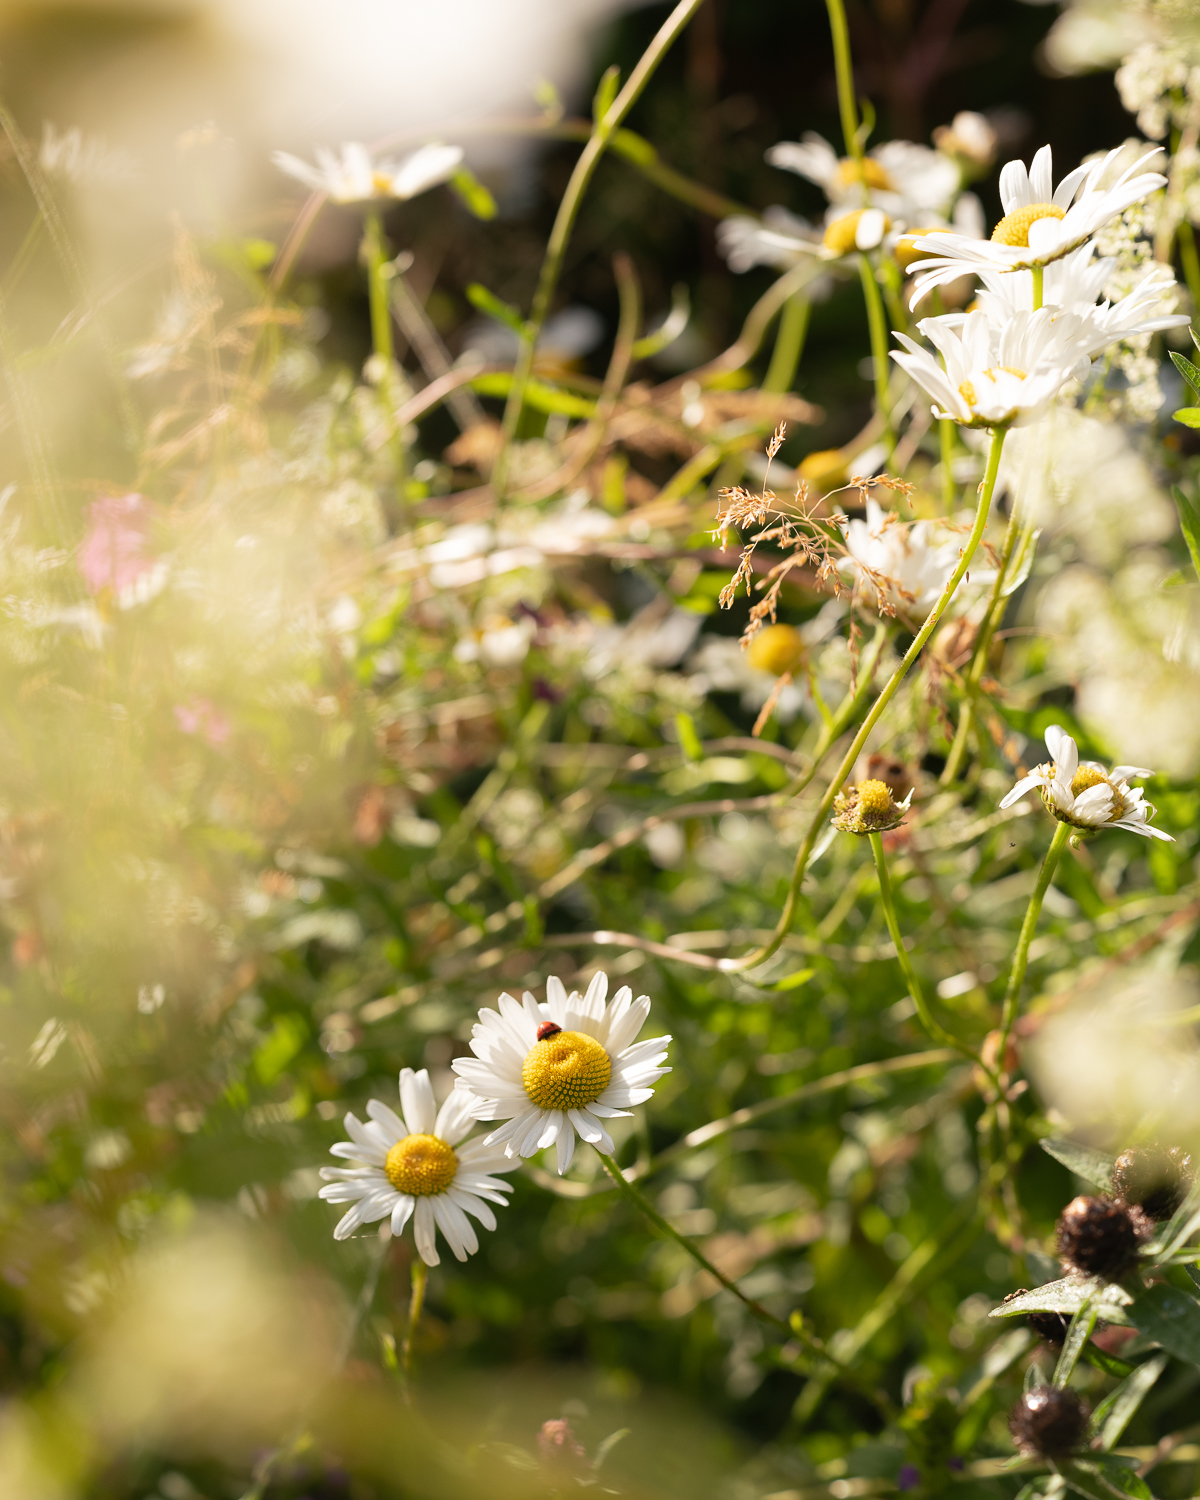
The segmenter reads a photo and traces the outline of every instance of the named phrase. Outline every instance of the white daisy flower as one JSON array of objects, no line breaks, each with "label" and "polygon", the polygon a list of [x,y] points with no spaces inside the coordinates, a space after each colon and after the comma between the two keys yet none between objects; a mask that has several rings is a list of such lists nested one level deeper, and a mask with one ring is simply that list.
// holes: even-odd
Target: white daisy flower
[{"label": "white daisy flower", "polygon": [[734,215],[720,222],[716,231],[718,249],[735,273],[745,272],[760,264],[786,270],[819,251],[823,233],[804,219],[794,215],[780,205],[772,205],[764,211],[761,220],[747,215]]},{"label": "white daisy flower", "polygon": [[614,1154],[614,1144],[602,1121],[631,1113],[630,1107],[650,1099],[654,1084],[670,1069],[662,1066],[670,1036],[634,1041],[648,1016],[651,1000],[645,995],[634,1001],[630,987],[622,987],[606,1006],[607,975],[597,973],[584,996],[567,992],[557,976],[547,979],[547,1002],[540,1004],[526,991],[521,1004],[508,994],[500,995],[498,1011],[482,1009],[470,1045],[475,1057],[456,1060],[452,1065],[459,1078],[458,1088],[476,1119],[507,1121],[483,1140],[486,1147],[502,1144],[507,1157],[528,1157],[556,1143],[559,1174],[567,1171],[574,1153],[576,1135],[606,1154]]},{"label": "white daisy flower", "polygon": [[923,520],[907,526],[893,513],[887,512],[870,496],[866,503],[866,519],[839,520],[848,554],[839,565],[843,571],[857,575],[882,592],[889,603],[903,614],[925,615],[941,595],[960,558],[961,540],[952,535],[939,542],[933,522]]},{"label": "white daisy flower", "polygon": [[315,166],[286,152],[275,152],[271,160],[283,171],[312,189],[326,193],[333,202],[354,203],[377,199],[407,200],[449,180],[462,163],[464,153],[460,147],[433,143],[424,146],[397,162],[382,161],[374,162],[367,147],[360,143],[345,143],[338,154],[325,147],[317,149]]},{"label": "white daisy flower", "polygon": [[427,1070],[400,1072],[399,1087],[403,1118],[379,1100],[368,1101],[369,1122],[363,1124],[350,1112],[343,1121],[352,1141],[334,1144],[330,1153],[357,1163],[349,1168],[321,1168],[321,1175],[328,1183],[318,1195],[329,1202],[353,1204],[334,1229],[335,1240],[347,1239],[358,1226],[390,1216],[392,1233],[399,1235],[412,1217],[417,1251],[428,1266],[440,1264],[434,1233],[438,1229],[459,1261],[478,1251],[478,1238],[467,1216],[472,1215],[491,1231],[496,1228],[495,1216],[484,1200],[504,1206],[512,1185],[496,1179],[492,1173],[513,1171],[513,1164],[482,1140],[464,1142],[474,1123],[469,1103],[456,1089],[437,1110]]},{"label": "white daisy flower", "polygon": [[1002,810],[1012,805],[1030,790],[1037,788],[1047,809],[1060,821],[1092,833],[1111,826],[1165,841],[1174,841],[1172,836],[1148,824],[1156,809],[1145,801],[1143,789],[1128,786],[1129,777],[1145,778],[1155,774],[1148,769],[1120,764],[1108,772],[1094,762],[1079,762],[1076,742],[1057,724],[1046,731],[1045,742],[1052,759],[1021,779],[999,804]]},{"label": "white daisy flower", "polygon": [[781,142],[765,153],[769,164],[801,174],[821,187],[835,208],[857,207],[868,206],[880,209],[892,218],[911,224],[927,221],[930,216],[945,218],[962,182],[959,168],[949,157],[927,147],[903,140],[888,141],[870,152],[859,165],[853,158],[839,158],[830,143],[811,131],[799,142]]},{"label": "white daisy flower", "polygon": [[1129,166],[1109,188],[1100,186],[1109,167],[1124,148],[1118,147],[1094,163],[1079,166],[1053,188],[1051,147],[1039,149],[1028,172],[1021,161],[1010,161],[1001,172],[1000,191],[1005,213],[988,240],[976,241],[938,232],[920,238],[915,244],[934,258],[917,263],[914,304],[933,287],[955,279],[969,271],[1009,271],[1046,266],[1079,247],[1124,210],[1167,183],[1164,175],[1137,170],[1162,150],[1156,148]]},{"label": "white daisy flower", "polygon": [[1039,418],[1069,379],[1086,373],[1088,366],[1084,320],[1075,315],[1045,307],[1033,313],[1016,313],[1000,330],[992,327],[985,312],[976,309],[961,320],[955,316],[925,319],[917,326],[943,356],[944,370],[933,355],[904,334],[895,333],[906,353],[892,352],[892,358],[934,398],[933,414],[972,427],[1023,425]]}]

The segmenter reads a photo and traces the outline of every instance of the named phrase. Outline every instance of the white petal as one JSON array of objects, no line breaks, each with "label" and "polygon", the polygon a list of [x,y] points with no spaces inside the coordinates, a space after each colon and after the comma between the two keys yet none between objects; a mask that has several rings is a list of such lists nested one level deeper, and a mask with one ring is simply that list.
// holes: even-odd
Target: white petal
[{"label": "white petal", "polygon": [[436,1266],[440,1264],[440,1258],[436,1248],[435,1218],[429,1197],[423,1196],[417,1199],[413,1217],[414,1237],[418,1252],[425,1263],[429,1266]]},{"label": "white petal", "polygon": [[470,1131],[474,1123],[470,1099],[465,1093],[455,1089],[450,1093],[438,1112],[434,1126],[433,1134],[451,1146],[457,1145]]},{"label": "white petal", "polygon": [[427,1134],[432,1133],[436,1119],[437,1111],[427,1069],[423,1069],[418,1072],[405,1068],[400,1075],[400,1091],[403,1114],[410,1134]]},{"label": "white petal", "polygon": [[477,1238],[465,1215],[444,1193],[429,1198],[436,1222],[456,1258],[460,1261],[466,1261],[468,1254],[478,1250]]},{"label": "white petal", "polygon": [[413,1212],[416,1200],[413,1196],[406,1194],[401,1194],[392,1212],[391,1229],[394,1236],[400,1236]]},{"label": "white petal", "polygon": [[556,1143],[557,1165],[558,1174],[562,1176],[570,1166],[574,1154],[576,1142],[575,1130],[568,1128],[560,1132]]},{"label": "white petal", "polygon": [[398,1141],[411,1133],[397,1114],[384,1103],[372,1099],[367,1102],[367,1112],[394,1141]]},{"label": "white petal", "polygon": [[1125,781],[1132,777],[1141,778],[1152,778],[1156,773],[1146,768],[1126,765],[1115,766],[1110,774],[1110,779],[1114,781]]},{"label": "white petal", "polygon": [[352,1114],[348,1113],[344,1118],[343,1125],[359,1148],[362,1159],[374,1165],[382,1167],[386,1159],[388,1147],[381,1144],[376,1134],[370,1130]]},{"label": "white petal", "polygon": [[496,1230],[497,1220],[490,1207],[479,1197],[452,1184],[446,1191],[446,1196],[452,1200],[463,1212],[475,1216],[488,1230]]}]

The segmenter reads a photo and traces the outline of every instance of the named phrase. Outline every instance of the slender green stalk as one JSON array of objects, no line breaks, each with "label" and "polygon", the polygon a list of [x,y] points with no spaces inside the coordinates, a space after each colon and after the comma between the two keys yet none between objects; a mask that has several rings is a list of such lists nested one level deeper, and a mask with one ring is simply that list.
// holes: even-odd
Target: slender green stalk
[{"label": "slender green stalk", "polygon": [[1195,235],[1192,224],[1185,218],[1180,223],[1177,230],[1177,239],[1181,265],[1194,307],[1200,308],[1200,256],[1198,256]]},{"label": "slender green stalk", "polygon": [[428,1269],[418,1253],[413,1259],[411,1273],[411,1291],[407,1325],[401,1349],[401,1367],[404,1383],[406,1400],[410,1399],[414,1347],[423,1307],[428,1275]]},{"label": "slender green stalk", "polygon": [[[842,0],[826,0],[833,45],[840,117],[847,154],[860,164],[863,156],[863,145],[859,133],[849,38],[845,11]],[[864,198],[866,193],[866,185],[863,181]]]},{"label": "slender green stalk", "polygon": [[704,0],[681,0],[653,39],[614,101],[601,118],[594,122],[593,131],[577,161],[562,198],[547,245],[529,317],[525,324],[503,419],[503,444],[493,471],[492,482],[497,498],[503,498],[506,490],[510,445],[517,431],[524,404],[524,396],[532,370],[535,347],[550,308],[560,275],[566,250],[585,192],[598,164],[614,134],[654,74],[663,57],[702,4]]},{"label": "slender green stalk", "polygon": [[1029,949],[1038,924],[1043,903],[1062,853],[1073,830],[1070,824],[1058,821],[1054,836],[1043,860],[1036,885],[1029,902],[1019,936],[1003,1006],[999,1040],[996,1054],[998,1069],[1003,1070],[1007,1043],[1018,1013],[1021,990],[1027,969]]},{"label": "slender green stalk", "polygon": [[859,254],[859,268],[868,318],[877,409],[884,424],[883,438],[888,448],[889,458],[894,449],[895,441],[891,426],[888,398],[889,370],[887,329],[881,292],[874,269],[866,252]]},{"label": "slender green stalk", "polygon": [[933,1039],[943,1046],[952,1047],[970,1059],[978,1061],[978,1055],[947,1031],[933,1016],[921,984],[904,943],[897,916],[881,835],[876,831],[868,835],[875,861],[878,876],[880,896],[886,923],[897,953],[897,957],[922,1024]]},{"label": "slender green stalk", "polygon": [[1044,267],[1039,265],[1031,268],[1031,272],[1033,284],[1033,293],[1032,306],[1034,311],[1041,309],[1043,304]]},{"label": "slender green stalk", "polygon": [[952,515],[957,498],[953,475],[953,457],[955,445],[955,424],[951,418],[941,418],[939,423],[940,455],[941,459],[943,504],[947,515]]},{"label": "slender green stalk", "polygon": [[364,223],[363,256],[366,264],[373,351],[379,364],[378,387],[386,415],[389,449],[393,457],[394,479],[402,510],[407,501],[406,462],[402,428],[395,417],[400,404],[395,375],[396,369],[391,317],[389,275],[381,217],[377,208],[373,206],[367,210]]},{"label": "slender green stalk", "polygon": [[789,299],[784,307],[769,366],[761,387],[763,391],[783,393],[791,390],[803,350],[809,323],[811,305],[807,297],[797,293]]},{"label": "slender green stalk", "polygon": [[791,1331],[787,1323],[776,1317],[755,1300],[747,1297],[734,1282],[715,1267],[691,1240],[680,1233],[653,1206],[649,1201],[624,1175],[614,1158],[597,1150],[597,1154],[615,1184],[663,1236],[676,1242],[707,1272],[725,1288],[737,1296],[754,1315],[787,1333]]},{"label": "slender green stalk", "polygon": [[985,476],[979,487],[979,499],[971,533],[957,565],[938,600],[901,661],[864,719],[823,797],[796,857],[791,883],[774,933],[767,943],[740,958],[720,961],[719,969],[728,972],[741,972],[764,962],[778,950],[790,928],[811,852],[831,810],[836,796],[850,774],[871,732],[931,636],[970,566],[986,526],[1007,427],[993,429]]}]

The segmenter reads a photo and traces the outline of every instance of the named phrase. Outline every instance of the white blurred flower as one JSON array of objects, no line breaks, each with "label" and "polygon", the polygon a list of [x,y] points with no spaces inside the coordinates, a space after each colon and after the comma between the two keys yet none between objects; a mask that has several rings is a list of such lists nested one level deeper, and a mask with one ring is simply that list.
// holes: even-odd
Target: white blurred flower
[{"label": "white blurred flower", "polygon": [[316,166],[282,150],[273,153],[272,161],[284,172],[315,191],[324,192],[335,203],[354,203],[377,199],[410,199],[449,180],[462,163],[463,151],[459,147],[433,143],[424,146],[399,161],[374,161],[368,148],[360,143],[344,143],[338,153],[324,147],[316,149]]},{"label": "white blurred flower", "polygon": [[1037,788],[1048,811],[1060,821],[1089,832],[1111,827],[1166,841],[1174,841],[1172,836],[1148,825],[1156,809],[1145,801],[1142,788],[1129,788],[1129,777],[1146,778],[1155,774],[1148,769],[1120,764],[1107,773],[1095,762],[1079,762],[1077,744],[1059,725],[1046,730],[1045,742],[1052,759],[1021,779],[999,804],[1002,810],[1012,805],[1033,788]]},{"label": "white blurred flower", "polygon": [[936,128],[932,135],[938,150],[948,155],[963,157],[975,167],[984,169],[990,166],[995,157],[997,145],[997,132],[985,116],[973,111],[959,111],[949,125]]},{"label": "white blurred flower", "polygon": [[760,264],[786,270],[819,251],[823,232],[779,205],[772,205],[765,210],[761,220],[747,215],[734,215],[720,222],[716,232],[718,249],[734,272],[743,273]]},{"label": "white blurred flower", "polygon": [[[804,680],[789,682],[779,689],[779,673],[756,665],[751,653],[734,637],[710,635],[703,638],[688,664],[695,684],[704,691],[738,692],[743,709],[750,711],[759,710],[775,694],[774,717],[781,723],[790,723],[803,711],[809,699],[808,685]],[[834,599],[827,602],[815,616],[796,631],[801,646],[808,651],[832,636],[847,610],[844,601]]]},{"label": "white blurred flower", "polygon": [[958,166],[941,152],[908,141],[894,140],[882,144],[864,157],[861,166],[851,158],[839,158],[832,145],[811,131],[798,142],[780,142],[765,154],[769,164],[798,173],[821,187],[832,205],[839,208],[871,206],[883,210],[890,218],[912,224],[948,214],[961,182]]},{"label": "white blurred flower", "polygon": [[568,992],[556,976],[547,980],[547,1001],[541,1005],[526,991],[521,1004],[507,994],[500,995],[498,1010],[482,1009],[470,1043],[474,1058],[459,1058],[451,1065],[459,1077],[458,1096],[477,1119],[507,1121],[485,1138],[485,1146],[503,1145],[506,1157],[527,1157],[556,1144],[558,1173],[566,1172],[574,1154],[576,1135],[609,1156],[615,1149],[603,1120],[630,1114],[630,1108],[651,1098],[654,1084],[669,1070],[664,1064],[669,1036],[635,1041],[648,1016],[651,1003],[647,995],[634,1000],[630,987],[622,987],[607,1005],[608,976],[599,971],[584,994]]},{"label": "white blurred flower", "polygon": [[938,232],[919,238],[916,246],[934,258],[918,263],[914,302],[933,287],[954,280],[968,271],[1011,271],[1049,264],[1077,248],[1132,204],[1167,184],[1161,173],[1138,171],[1162,149],[1152,150],[1126,168],[1110,186],[1102,185],[1110,167],[1123,148],[1117,147],[1102,158],[1074,169],[1054,189],[1050,146],[1039,149],[1028,172],[1021,160],[1008,162],[1001,173],[1000,192],[1005,213],[989,240],[977,241]]},{"label": "white blurred flower", "polygon": [[401,1071],[399,1085],[403,1118],[382,1102],[373,1099],[367,1103],[368,1124],[347,1113],[344,1123],[352,1141],[334,1144],[330,1152],[357,1164],[349,1168],[321,1168],[321,1176],[327,1183],[318,1196],[329,1202],[353,1204],[335,1228],[335,1239],[346,1239],[358,1227],[390,1216],[392,1234],[400,1235],[411,1216],[417,1249],[427,1266],[440,1264],[435,1242],[438,1229],[460,1262],[478,1250],[478,1239],[467,1215],[477,1218],[487,1229],[496,1229],[496,1218],[484,1200],[504,1206],[512,1185],[498,1180],[491,1174],[514,1170],[504,1153],[491,1149],[481,1140],[465,1141],[474,1121],[464,1096],[455,1090],[438,1111],[426,1069]]},{"label": "white blurred flower", "polygon": [[866,499],[866,518],[840,521],[848,556],[841,561],[841,569],[877,588],[891,606],[904,614],[925,615],[939,597],[959,560],[962,542],[952,535],[938,539],[938,528],[929,520],[904,525],[893,512],[885,512],[874,498]]},{"label": "white blurred flower", "polygon": [[489,616],[480,628],[461,638],[456,645],[453,652],[455,659],[463,662],[481,660],[488,666],[507,667],[519,665],[528,654],[536,628],[535,622],[527,616],[515,621],[503,616]]},{"label": "white blurred flower", "polygon": [[1144,135],[1156,139],[1163,138],[1173,117],[1172,92],[1184,90],[1189,81],[1188,59],[1181,48],[1148,42],[1134,49],[1116,70],[1115,81],[1123,106],[1130,112],[1136,114],[1138,126]]}]

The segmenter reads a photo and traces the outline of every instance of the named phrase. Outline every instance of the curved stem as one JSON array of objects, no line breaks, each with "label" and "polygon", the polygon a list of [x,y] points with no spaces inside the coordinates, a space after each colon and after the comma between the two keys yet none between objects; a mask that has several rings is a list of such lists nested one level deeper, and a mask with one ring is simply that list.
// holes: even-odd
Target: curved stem
[{"label": "curved stem", "polygon": [[873,832],[868,835],[875,861],[879,882],[880,897],[888,930],[896,950],[897,957],[922,1024],[931,1037],[942,1045],[952,1047],[966,1057],[978,1061],[978,1055],[957,1039],[933,1017],[921,984],[904,943],[899,924],[883,847],[881,833]]},{"label": "curved stem", "polygon": [[1007,1043],[1018,1013],[1021,990],[1027,969],[1029,950],[1039,919],[1044,899],[1067,841],[1073,830],[1070,824],[1058,822],[1054,836],[1043,860],[1036,885],[1029,902],[1021,928],[1004,1002],[996,1056],[998,1068],[1003,1072]]},{"label": "curved stem", "polygon": [[680,1233],[657,1211],[649,1201],[624,1175],[614,1158],[597,1150],[597,1154],[615,1184],[663,1236],[677,1242],[707,1272],[725,1288],[737,1296],[755,1316],[788,1333],[792,1332],[789,1325],[771,1313],[755,1300],[747,1297],[734,1282],[715,1267],[691,1240]]},{"label": "curved stem", "polygon": [[792,296],[784,306],[768,370],[761,386],[762,391],[785,393],[791,390],[802,353],[808,328],[811,304],[802,293]]},{"label": "curved stem", "polygon": [[524,395],[532,370],[534,350],[556,290],[566,250],[586,189],[611,138],[650,80],[667,51],[701,5],[702,0],[679,0],[603,117],[595,121],[591,135],[577,161],[561,201],[545,253],[529,318],[524,328],[503,421],[503,446],[494,467],[492,482],[498,499],[505,494],[509,447],[515,435],[523,408]]},{"label": "curved stem", "polygon": [[956,493],[952,470],[955,439],[955,423],[950,418],[941,418],[939,422],[940,451],[942,475],[942,497],[947,516],[952,514],[956,499]]},{"label": "curved stem", "polygon": [[979,488],[979,497],[973,527],[958,564],[948,580],[941,596],[861,725],[823,797],[796,858],[792,879],[782,912],[774,934],[766,944],[741,958],[721,961],[720,968],[724,971],[739,972],[759,965],[778,950],[790,927],[810,854],[838,793],[850,774],[871,732],[907,674],[920,655],[969,568],[985,529],[995,485],[1006,427],[993,429],[986,471]]},{"label": "curved stem", "polygon": [[883,437],[890,458],[895,446],[888,405],[888,378],[889,368],[887,330],[881,291],[872,264],[866,252],[859,254],[859,269],[868,319],[877,411],[884,425]]},{"label": "curved stem", "polygon": [[364,222],[363,252],[366,263],[373,351],[381,367],[378,376],[378,387],[385,410],[389,448],[393,457],[394,479],[402,510],[406,503],[406,481],[403,430],[397,416],[399,404],[395,378],[395,361],[385,244],[380,213],[376,207],[369,207]]},{"label": "curved stem", "polygon": [[401,1369],[404,1381],[406,1401],[410,1400],[414,1344],[423,1308],[428,1275],[428,1268],[418,1253],[412,1262],[411,1275],[411,1291],[407,1326],[401,1350]]},{"label": "curved stem", "polygon": [[853,77],[853,71],[845,9],[842,0],[826,0],[833,45],[840,116],[846,151],[857,162],[862,163],[863,150],[859,134]]}]

